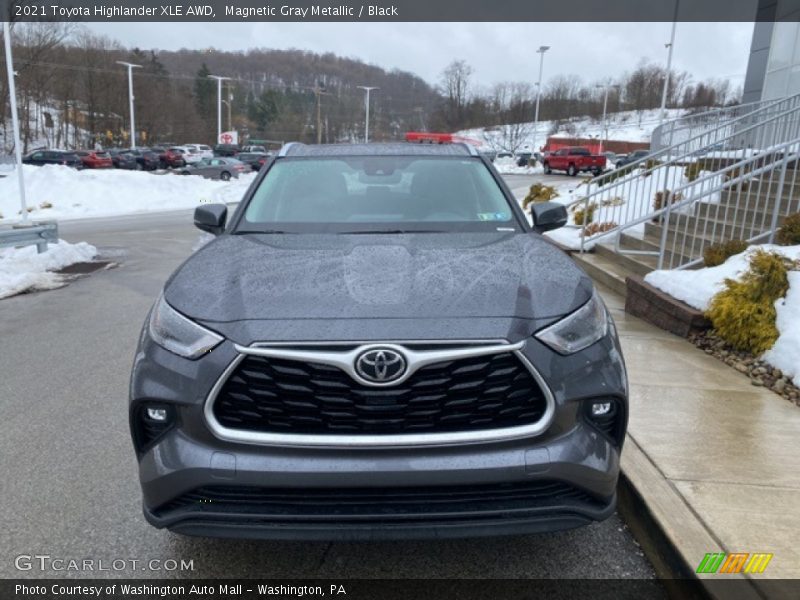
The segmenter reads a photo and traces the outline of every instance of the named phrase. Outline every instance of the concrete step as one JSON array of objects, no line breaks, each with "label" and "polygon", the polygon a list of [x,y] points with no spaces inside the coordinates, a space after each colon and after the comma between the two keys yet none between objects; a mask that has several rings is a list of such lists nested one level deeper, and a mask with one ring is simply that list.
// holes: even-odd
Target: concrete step
[{"label": "concrete step", "polygon": [[[717,239],[746,239],[771,228],[772,217],[764,214],[754,215],[750,218],[744,218],[740,212],[720,210],[720,214],[707,217],[703,216],[681,215],[675,214],[670,217],[670,229],[676,231],[688,230],[690,232],[710,238]],[[785,217],[780,216],[778,220],[778,227],[782,224]]]},{"label": "concrete step", "polygon": [[584,270],[588,276],[596,282],[606,286],[624,297],[627,291],[626,278],[630,273],[616,261],[601,255],[590,253],[574,253],[572,257],[576,264]]},{"label": "concrete step", "polygon": [[[595,254],[617,263],[629,275],[634,274],[644,276],[657,268],[658,257],[649,255],[634,255],[622,253],[617,253],[614,248],[613,244],[597,244],[594,249]],[[629,249],[636,250],[636,248],[629,248],[621,243],[620,246],[621,250]]]}]

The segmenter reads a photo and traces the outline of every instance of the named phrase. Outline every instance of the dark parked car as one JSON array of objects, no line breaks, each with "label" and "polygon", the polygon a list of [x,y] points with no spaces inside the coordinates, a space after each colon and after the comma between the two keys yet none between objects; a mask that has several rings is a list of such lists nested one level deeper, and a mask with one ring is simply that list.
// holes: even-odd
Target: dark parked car
[{"label": "dark parked car", "polygon": [[155,170],[160,168],[160,162],[159,153],[156,152],[148,148],[137,148],[135,149],[129,149],[128,152],[134,156],[137,164],[137,169],[142,170]]},{"label": "dark parked car", "polygon": [[130,388],[129,417],[147,521],[182,534],[255,538],[362,539],[519,534],[576,527],[613,515],[620,459],[628,413],[626,373],[615,326],[588,276],[540,233],[563,225],[568,217],[563,204],[533,203],[532,228],[513,195],[486,158],[467,145],[372,144],[308,146],[290,143],[260,173],[229,220],[226,204],[199,205],[194,214],[195,226],[217,237],[193,255],[170,277],[146,319],[135,355]]},{"label": "dark parked car", "polygon": [[137,169],[137,157],[127,150],[117,149],[113,149],[109,151],[114,167],[120,169],[133,170]]},{"label": "dark parked car", "polygon": [[645,158],[650,154],[650,150],[636,150],[624,156],[617,157],[617,161],[614,163],[616,168],[619,168],[628,164]]},{"label": "dark parked car", "polygon": [[186,175],[199,175],[211,179],[219,179],[223,181],[227,181],[234,177],[238,178],[240,174],[252,171],[252,167],[250,165],[233,158],[214,158],[210,159],[204,159],[194,164],[183,167],[180,173]]},{"label": "dark parked car", "polygon": [[22,160],[23,164],[42,166],[48,164],[55,164],[67,166],[80,169],[83,168],[83,163],[78,155],[73,151],[53,150],[42,149],[36,150],[24,156]]},{"label": "dark parked car", "polygon": [[95,169],[109,169],[114,167],[113,162],[110,154],[105,151],[82,150],[76,152],[77,155],[83,163],[84,168]]},{"label": "dark parked car", "polygon": [[233,144],[218,144],[213,147],[214,156],[221,157],[235,157],[240,151],[240,146]]},{"label": "dark parked car", "polygon": [[237,160],[249,165],[253,170],[258,171],[265,163],[268,158],[268,154],[261,152],[241,152],[236,157]]}]

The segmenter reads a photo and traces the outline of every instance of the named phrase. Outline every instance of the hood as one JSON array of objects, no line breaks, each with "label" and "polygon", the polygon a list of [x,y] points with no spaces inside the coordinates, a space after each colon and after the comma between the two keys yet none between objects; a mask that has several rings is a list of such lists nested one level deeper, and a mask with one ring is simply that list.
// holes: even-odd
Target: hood
[{"label": "hood", "polygon": [[563,315],[579,307],[591,297],[592,283],[563,252],[539,236],[528,233],[493,233],[443,234],[420,234],[334,235],[328,234],[224,235],[209,243],[184,263],[167,284],[164,297],[175,308],[193,319],[213,323],[245,320],[510,318],[541,319]]}]

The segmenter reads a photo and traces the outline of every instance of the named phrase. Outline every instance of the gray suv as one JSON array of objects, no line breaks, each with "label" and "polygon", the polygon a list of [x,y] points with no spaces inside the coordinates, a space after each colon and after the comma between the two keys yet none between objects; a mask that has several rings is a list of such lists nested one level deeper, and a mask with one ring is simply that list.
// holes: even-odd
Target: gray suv
[{"label": "gray suv", "polygon": [[399,144],[309,146],[290,143],[260,173],[229,220],[225,205],[198,206],[194,225],[217,236],[174,272],[148,315],[138,345],[131,379],[129,413],[147,521],[189,535],[287,539],[368,539],[516,534],[570,528],[607,518],[615,510],[615,492],[628,411],[626,372],[614,324],[588,277],[540,233],[564,224],[567,214],[562,204],[534,203],[531,224],[490,162],[468,146]]}]

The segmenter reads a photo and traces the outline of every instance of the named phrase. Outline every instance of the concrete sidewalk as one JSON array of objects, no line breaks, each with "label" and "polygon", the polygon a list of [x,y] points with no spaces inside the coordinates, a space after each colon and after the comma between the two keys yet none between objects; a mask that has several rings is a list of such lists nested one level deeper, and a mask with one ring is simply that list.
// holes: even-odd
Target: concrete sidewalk
[{"label": "concrete sidewalk", "polygon": [[[624,299],[611,290],[599,288],[616,321],[624,351],[630,383],[631,415],[621,468],[688,567],[694,572],[707,552],[774,553],[764,574],[742,575],[709,575],[705,578],[743,578],[752,585],[737,586],[743,597],[777,597],[774,580],[767,589],[759,583],[767,579],[799,579],[800,571],[800,409],[774,393],[752,385],[748,378],[688,342],[624,313]],[[787,583],[784,591],[797,593],[797,585]]]}]

